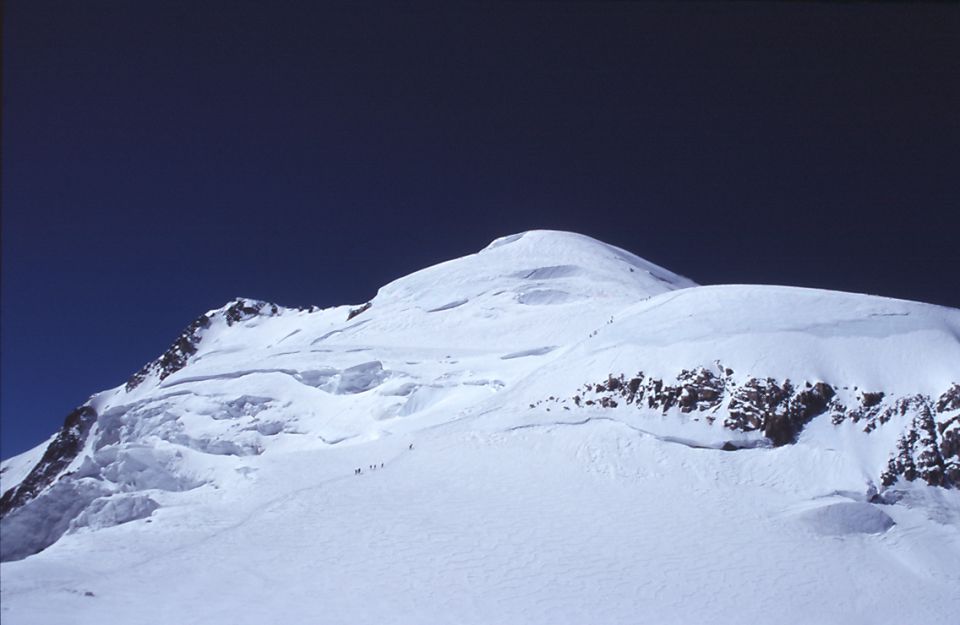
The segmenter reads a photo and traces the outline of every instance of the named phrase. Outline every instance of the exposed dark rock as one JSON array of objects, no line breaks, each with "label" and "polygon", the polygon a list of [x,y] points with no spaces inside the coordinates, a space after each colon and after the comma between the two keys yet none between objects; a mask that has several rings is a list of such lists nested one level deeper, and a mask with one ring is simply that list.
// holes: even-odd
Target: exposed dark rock
[{"label": "exposed dark rock", "polygon": [[20,484],[4,493],[0,500],[0,518],[32,499],[54,482],[60,474],[76,457],[83,448],[87,436],[97,417],[96,411],[87,404],[70,412],[56,437],[48,446],[40,460]]},{"label": "exposed dark rock", "polygon": [[148,363],[128,380],[125,387],[128,392],[135,389],[152,374],[156,374],[158,379],[162,380],[183,368],[195,353],[206,329],[210,327],[212,320],[220,313],[229,326],[260,316],[276,316],[280,310],[276,304],[239,298],[219,311],[208,312],[194,320],[177,338],[171,346],[157,359]]},{"label": "exposed dark rock", "polygon": [[901,435],[898,441],[896,455],[890,459],[887,470],[883,474],[881,479],[885,486],[892,485],[899,476],[911,481],[920,478],[932,485],[941,486],[957,485],[946,481],[944,461],[938,445],[937,429],[932,405],[928,398],[919,395],[899,400],[897,409],[910,411],[915,413],[911,423]]},{"label": "exposed dark rock", "polygon": [[883,401],[869,405],[862,403],[848,411],[842,406],[836,411],[840,414],[834,414],[834,423],[839,423],[849,419],[855,423],[865,422],[863,432],[870,433],[879,426],[886,424],[890,419],[896,416],[903,416],[913,409],[914,398],[902,398],[897,400]]},{"label": "exposed dark rock", "polygon": [[790,438],[785,434],[789,429],[786,424],[789,398],[793,392],[793,388],[789,380],[785,381],[781,387],[775,380],[769,378],[764,380],[752,379],[735,391],[727,407],[729,416],[724,422],[724,426],[736,430],[748,431],[763,430],[772,432],[777,438],[773,443],[780,445],[790,442]]},{"label": "exposed dark rock", "polygon": [[848,407],[837,401],[837,386],[820,381],[805,381],[798,387],[789,380],[778,381],[772,378],[751,378],[741,383],[732,381],[733,371],[718,364],[716,371],[705,368],[681,371],[674,382],[648,377],[641,372],[632,377],[609,375],[605,382],[585,384],[572,399],[576,407],[595,406],[614,408],[623,403],[642,409],[666,412],[677,407],[681,413],[704,413],[705,420],[710,423],[721,417],[724,428],[742,432],[760,431],[775,447],[794,443],[805,426],[818,415],[828,415],[836,426],[849,421],[861,425],[866,435],[894,419],[910,418],[880,479],[888,486],[900,478],[910,480],[921,479],[934,486],[960,487],[960,384],[955,384],[935,401],[923,395],[896,398],[879,391],[865,391],[857,388],[853,407]]},{"label": "exposed dark rock", "polygon": [[940,442],[939,450],[943,463],[945,481],[960,486],[960,384],[954,384],[937,400],[936,411],[940,420],[937,426]]},{"label": "exposed dark rock", "polygon": [[269,316],[274,316],[278,313],[279,309],[277,305],[266,302],[242,299],[238,299],[228,307],[223,313],[228,325],[232,326],[236,323],[247,320],[260,315]]},{"label": "exposed dark rock", "polygon": [[941,413],[956,410],[960,410],[960,384],[953,384],[950,389],[949,389],[941,395],[937,402],[936,411]]},{"label": "exposed dark rock", "polygon": [[152,373],[157,373],[158,379],[162,380],[185,366],[190,356],[196,353],[203,331],[211,325],[210,317],[205,314],[193,321],[178,337],[171,346],[157,359],[145,365],[127,381],[125,388],[130,391],[136,388]]},{"label": "exposed dark rock", "polygon": [[946,422],[938,424],[938,429],[940,436],[940,453],[943,461],[945,482],[960,486],[960,416],[955,416]]},{"label": "exposed dark rock", "polygon": [[724,380],[707,369],[699,368],[691,371],[684,370],[678,375],[679,391],[678,402],[683,412],[711,410],[719,407],[725,384]]},{"label": "exposed dark rock", "polygon": [[647,408],[667,410],[678,404],[683,412],[716,408],[719,404],[724,386],[724,381],[708,370],[700,368],[692,371],[682,371],[675,385],[667,385],[661,380],[648,378],[641,372],[628,379],[623,375],[609,377],[605,383],[585,386],[583,392],[590,391],[596,394],[619,395],[628,404],[640,404],[646,399]]},{"label": "exposed dark rock", "polygon": [[882,392],[877,392],[873,393],[869,392],[863,392],[861,396],[861,403],[866,409],[878,405],[886,395]]},{"label": "exposed dark rock", "polygon": [[724,423],[726,427],[745,431],[762,430],[764,434],[776,447],[795,442],[798,434],[811,419],[826,412],[835,393],[830,386],[821,382],[814,384],[807,383],[804,390],[798,391],[788,379],[780,384],[770,378],[763,380],[752,379],[735,391],[727,407],[729,416]]},{"label": "exposed dark rock", "polygon": [[366,302],[366,303],[358,307],[353,308],[348,312],[347,321],[349,321],[366,311],[372,307],[372,302]]},{"label": "exposed dark rock", "polygon": [[815,417],[826,412],[835,393],[830,385],[820,382],[810,385],[808,383],[809,388],[796,394],[789,399],[784,413],[768,417],[764,432],[766,437],[776,445],[785,444],[795,442],[800,431]]}]

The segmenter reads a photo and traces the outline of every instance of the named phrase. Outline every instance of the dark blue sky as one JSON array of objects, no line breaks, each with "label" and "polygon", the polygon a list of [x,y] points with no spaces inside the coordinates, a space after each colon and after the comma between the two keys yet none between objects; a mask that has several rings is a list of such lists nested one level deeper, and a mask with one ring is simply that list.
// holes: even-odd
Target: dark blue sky
[{"label": "dark blue sky", "polygon": [[2,244],[2,457],[36,445],[59,426],[65,414],[95,391],[116,385],[163,350],[191,319],[239,294],[289,305],[362,303],[387,281],[430,264],[477,250],[496,236],[532,228],[574,229],[620,246],[703,283],[750,282],[792,284],[865,292],[960,306],[958,219],[960,204],[960,10],[953,4],[784,3],[780,4],[476,3],[167,2],[6,0],[3,29]]}]

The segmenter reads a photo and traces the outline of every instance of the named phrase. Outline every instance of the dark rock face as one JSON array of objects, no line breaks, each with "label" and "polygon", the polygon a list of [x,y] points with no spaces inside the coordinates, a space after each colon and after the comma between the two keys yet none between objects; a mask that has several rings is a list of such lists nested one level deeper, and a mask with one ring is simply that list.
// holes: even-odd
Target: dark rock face
[{"label": "dark rock face", "polygon": [[203,315],[192,322],[178,337],[173,344],[158,359],[147,364],[143,367],[128,380],[125,387],[127,391],[135,389],[152,373],[156,373],[160,381],[184,367],[189,359],[196,351],[204,330],[210,326],[210,317]]},{"label": "dark rock face", "polygon": [[956,410],[960,410],[960,384],[953,384],[951,388],[944,392],[938,400],[936,407],[937,412],[946,412]]},{"label": "dark rock face", "polygon": [[[757,429],[762,429],[765,435],[776,447],[795,442],[798,435],[805,425],[816,416],[826,412],[835,393],[829,385],[819,382],[801,391],[797,391],[787,379],[781,386],[771,379],[767,379],[761,384],[756,384],[757,380],[752,380],[745,386],[752,386],[749,392],[750,402],[746,404],[756,416],[759,406],[760,422]],[[742,403],[736,395],[728,407],[732,418],[738,412]]]},{"label": "dark rock face", "polygon": [[960,384],[955,384],[938,399],[935,409],[938,416],[936,430],[940,440],[939,451],[943,462],[944,480],[946,484],[960,485]]},{"label": "dark rock face", "polygon": [[32,499],[54,482],[59,475],[76,457],[83,448],[88,434],[97,417],[96,410],[85,404],[71,412],[67,417],[56,438],[50,443],[41,459],[20,484],[4,493],[0,501],[0,518]]},{"label": "dark rock face", "polygon": [[223,313],[228,325],[232,326],[236,323],[242,322],[258,316],[276,316],[280,310],[277,305],[266,302],[238,299],[226,309]]},{"label": "dark rock face", "polygon": [[145,365],[126,382],[126,390],[130,391],[136,388],[152,374],[156,374],[158,379],[162,380],[184,367],[192,356],[196,353],[205,331],[217,315],[221,315],[229,326],[260,316],[276,316],[280,310],[277,305],[266,302],[244,299],[237,299],[222,310],[206,313],[194,320],[177,338],[171,346],[157,359]]},{"label": "dark rock face", "polygon": [[642,409],[666,412],[677,407],[681,413],[701,414],[709,424],[721,418],[724,428],[743,432],[760,431],[775,447],[794,443],[802,430],[811,420],[821,415],[829,415],[834,425],[850,422],[863,425],[863,432],[867,435],[896,417],[912,417],[902,433],[886,469],[879,478],[887,487],[901,477],[910,481],[920,479],[932,485],[946,487],[960,487],[960,384],[955,384],[936,400],[923,395],[892,397],[882,392],[861,391],[856,396],[856,403],[849,407],[838,401],[836,387],[821,381],[804,383],[799,386],[790,381],[770,378],[752,378],[738,383],[733,378],[733,371],[717,363],[716,371],[704,368],[681,371],[673,382],[646,376],[641,372],[632,377],[610,375],[605,382],[585,384],[571,400],[577,407],[594,406],[613,408],[623,403]]},{"label": "dark rock face", "polygon": [[944,478],[947,483],[960,484],[960,416],[955,416],[945,422],[938,423],[937,428],[940,435],[940,452],[944,467]]},{"label": "dark rock face", "polygon": [[960,485],[951,483],[945,480],[946,467],[938,445],[938,440],[934,409],[929,399],[921,395],[900,399],[893,408],[901,414],[909,412],[914,415],[911,424],[901,435],[897,443],[896,454],[889,461],[887,470],[882,474],[882,483],[886,486],[892,485],[901,476],[910,481],[920,478],[932,485],[939,486]]},{"label": "dark rock face", "polygon": [[[599,404],[605,407],[614,407],[619,404],[612,398],[618,397],[628,404],[666,411],[675,406],[679,406],[682,412],[687,413],[696,410],[704,411],[716,408],[719,404],[724,391],[724,380],[704,368],[693,371],[683,371],[679,374],[675,385],[667,385],[662,380],[646,377],[642,371],[628,379],[622,374],[616,377],[610,375],[605,383],[585,385],[573,400],[578,405],[590,405]],[[588,397],[595,394],[595,399]]]},{"label": "dark rock face", "polygon": [[368,310],[372,307],[372,302],[367,302],[360,306],[350,309],[347,317],[347,321],[351,320],[357,316]]}]

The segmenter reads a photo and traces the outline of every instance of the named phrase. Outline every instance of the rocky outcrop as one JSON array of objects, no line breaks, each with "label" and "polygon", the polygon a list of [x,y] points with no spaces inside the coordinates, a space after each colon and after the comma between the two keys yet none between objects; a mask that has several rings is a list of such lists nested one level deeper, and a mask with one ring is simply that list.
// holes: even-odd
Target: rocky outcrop
[{"label": "rocky outcrop", "polygon": [[226,320],[229,326],[251,319],[258,316],[276,316],[279,312],[279,307],[275,304],[262,301],[239,298],[226,307],[221,313]]},{"label": "rocky outcrop", "polygon": [[217,316],[221,316],[229,326],[260,316],[275,316],[281,311],[277,305],[262,301],[239,298],[220,309],[206,313],[196,319],[184,329],[171,346],[158,358],[145,365],[127,381],[125,387],[128,392],[134,389],[154,374],[158,380],[162,380],[183,368],[197,351],[205,331]]},{"label": "rocky outcrop", "polygon": [[203,331],[210,326],[211,321],[209,315],[203,315],[195,320],[183,331],[169,348],[157,359],[147,364],[129,378],[124,388],[128,391],[135,389],[154,373],[160,381],[184,367],[192,355],[196,353],[197,346],[202,338]]},{"label": "rocky outcrop", "polygon": [[954,384],[951,388],[944,392],[938,400],[936,406],[936,412],[943,413],[953,411],[960,411],[960,384]]},{"label": "rocky outcrop", "polygon": [[347,321],[351,320],[357,316],[368,310],[372,307],[372,302],[367,302],[362,305],[358,307],[351,308],[348,312]]},{"label": "rocky outcrop", "polygon": [[891,485],[901,476],[910,481],[920,478],[932,485],[939,486],[960,485],[960,483],[953,483],[945,479],[946,468],[939,447],[934,410],[929,398],[920,395],[899,400],[893,408],[901,414],[912,414],[913,418],[909,426],[899,437],[895,455],[889,460],[887,469],[882,476],[882,483],[886,486]]},{"label": "rocky outcrop", "polygon": [[946,484],[960,485],[960,384],[955,384],[939,398],[935,407],[937,415],[936,433],[939,439],[939,449],[943,464],[944,480]]},{"label": "rocky outcrop", "polygon": [[[681,371],[673,381],[650,377],[641,372],[631,376],[610,374],[604,382],[584,384],[570,400],[577,407],[615,408],[623,404],[664,413],[676,409],[682,414],[694,414],[712,424],[719,419],[726,429],[744,432],[761,432],[775,447],[793,443],[810,420],[822,415],[828,416],[834,425],[850,422],[861,425],[864,434],[869,434],[896,417],[898,423],[906,423],[880,480],[887,487],[901,477],[909,481],[920,479],[933,486],[960,487],[960,384],[955,384],[937,399],[922,395],[893,397],[881,391],[865,391],[853,388],[853,401],[840,402],[840,388],[822,381],[797,383],[791,381],[752,377],[744,381],[737,381],[732,370],[717,363],[716,369],[699,368]],[[844,396],[851,397],[850,389],[843,386]],[[553,402],[569,403],[558,398],[549,398]]]},{"label": "rocky outcrop", "polygon": [[64,424],[53,441],[48,446],[40,460],[21,483],[5,492],[0,499],[0,519],[9,513],[35,497],[54,482],[61,473],[66,469],[82,450],[88,434],[97,417],[96,411],[88,405],[84,405],[71,412],[66,418]]},{"label": "rocky outcrop", "polygon": [[835,393],[832,387],[821,382],[815,384],[805,383],[803,390],[797,389],[788,379],[780,383],[771,378],[761,379],[751,379],[741,386],[732,385],[731,398],[727,405],[727,415],[723,425],[730,429],[745,431],[760,430],[776,446],[792,443],[803,428],[810,420],[826,411]]}]

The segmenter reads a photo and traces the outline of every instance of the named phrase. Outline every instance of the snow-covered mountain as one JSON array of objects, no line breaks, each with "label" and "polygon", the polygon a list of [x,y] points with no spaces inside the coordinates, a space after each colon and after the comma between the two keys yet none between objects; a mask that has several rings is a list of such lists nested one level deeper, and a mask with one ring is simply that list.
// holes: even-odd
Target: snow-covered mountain
[{"label": "snow-covered mountain", "polygon": [[432,623],[756,621],[774,614],[781,622],[946,622],[960,607],[960,310],[878,297],[799,288],[741,285],[704,287],[620,249],[571,233],[534,231],[498,239],[476,254],[436,265],[390,283],[365,305],[302,310],[241,298],[194,320],[168,350],[119,387],[92,395],[45,444],[2,463],[2,615],[13,622],[98,621],[259,623],[287,618],[320,622]]}]

